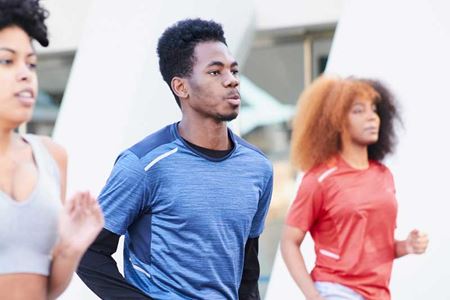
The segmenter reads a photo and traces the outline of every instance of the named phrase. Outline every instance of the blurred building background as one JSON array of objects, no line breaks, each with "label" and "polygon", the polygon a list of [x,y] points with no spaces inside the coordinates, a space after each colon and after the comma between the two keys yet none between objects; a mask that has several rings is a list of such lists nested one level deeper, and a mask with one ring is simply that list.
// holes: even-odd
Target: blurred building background
[{"label": "blurred building background", "polygon": [[[247,60],[240,63],[243,77],[242,87],[243,93],[243,102],[240,120],[240,132],[245,139],[261,148],[273,162],[275,174],[273,198],[266,224],[266,228],[261,239],[260,252],[262,272],[260,282],[263,297],[269,280],[285,214],[295,192],[295,173],[290,167],[289,156],[290,120],[300,93],[312,80],[324,71],[342,4],[342,0],[255,0],[256,14],[256,32],[252,40],[248,41],[250,48]],[[85,28],[84,22],[88,16],[93,0],[43,0],[44,4],[50,11],[49,27],[51,47],[44,49],[37,46],[39,59],[38,70],[40,89],[36,110],[33,119],[27,126],[27,131],[39,134],[51,135],[70,74],[72,65],[76,56],[78,43]],[[157,55],[154,51],[148,55]]]}]

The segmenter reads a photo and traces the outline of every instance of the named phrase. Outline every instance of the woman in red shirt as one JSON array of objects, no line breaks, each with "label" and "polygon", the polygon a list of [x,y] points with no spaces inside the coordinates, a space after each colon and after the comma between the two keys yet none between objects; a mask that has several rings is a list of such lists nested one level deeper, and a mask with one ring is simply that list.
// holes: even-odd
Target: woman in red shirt
[{"label": "woman in red shirt", "polygon": [[[397,210],[393,177],[389,169],[380,162],[386,155],[392,152],[395,140],[394,123],[398,116],[394,101],[388,90],[378,82],[374,81],[321,76],[301,95],[299,110],[294,122],[292,138],[292,156],[294,164],[305,173],[295,200],[289,211],[282,237],[281,248],[283,257],[291,275],[308,300],[325,299],[366,299],[371,300],[390,299],[389,282],[394,259],[409,254],[420,254],[426,251],[428,240],[427,236],[417,230],[412,230],[405,241],[394,240]],[[299,248],[308,230],[314,240],[316,257],[315,267],[309,276]]]}]

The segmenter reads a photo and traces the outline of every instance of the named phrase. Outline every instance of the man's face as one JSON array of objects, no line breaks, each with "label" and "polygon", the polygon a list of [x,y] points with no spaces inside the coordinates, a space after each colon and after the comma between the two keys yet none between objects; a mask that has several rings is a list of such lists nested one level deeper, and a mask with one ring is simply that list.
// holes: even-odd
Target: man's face
[{"label": "man's face", "polygon": [[220,42],[202,42],[197,45],[194,50],[194,63],[192,73],[187,80],[188,97],[184,104],[189,106],[192,111],[201,118],[212,119],[217,122],[230,121],[236,118],[238,114],[240,105],[239,82],[239,70],[238,65],[234,58],[229,51],[226,45]]}]

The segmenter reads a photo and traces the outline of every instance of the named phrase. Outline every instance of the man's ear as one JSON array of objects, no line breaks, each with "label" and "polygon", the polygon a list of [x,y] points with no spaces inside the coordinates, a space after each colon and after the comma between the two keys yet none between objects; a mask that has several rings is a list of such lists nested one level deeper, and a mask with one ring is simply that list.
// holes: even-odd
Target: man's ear
[{"label": "man's ear", "polygon": [[171,81],[171,86],[172,90],[180,99],[183,98],[187,98],[188,96],[188,92],[186,80],[180,77],[174,76]]}]

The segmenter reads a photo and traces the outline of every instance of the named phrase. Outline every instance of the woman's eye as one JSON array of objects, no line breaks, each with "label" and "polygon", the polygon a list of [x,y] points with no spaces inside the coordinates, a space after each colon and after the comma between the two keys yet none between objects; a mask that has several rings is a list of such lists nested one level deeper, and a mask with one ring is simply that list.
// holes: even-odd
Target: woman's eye
[{"label": "woman's eye", "polygon": [[10,59],[0,59],[0,65],[8,65],[12,63],[12,60]]}]

